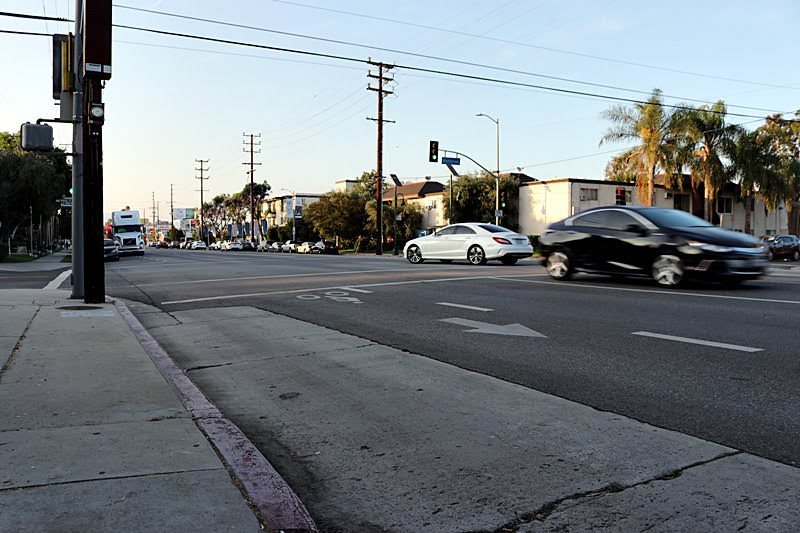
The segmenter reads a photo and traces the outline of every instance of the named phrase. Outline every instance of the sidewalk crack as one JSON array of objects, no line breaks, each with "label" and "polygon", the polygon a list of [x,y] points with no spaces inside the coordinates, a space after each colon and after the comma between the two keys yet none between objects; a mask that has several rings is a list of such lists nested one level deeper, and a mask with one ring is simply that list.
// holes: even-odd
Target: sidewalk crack
[{"label": "sidewalk crack", "polygon": [[9,356],[6,360],[2,367],[0,367],[0,383],[5,374],[12,366],[16,356],[24,341],[32,323],[38,314],[42,306],[37,306],[34,313],[26,325],[22,333],[12,349]]},{"label": "sidewalk crack", "polygon": [[592,497],[602,497],[609,494],[619,493],[634,488],[647,485],[657,481],[668,481],[680,477],[685,471],[723,459],[746,453],[739,450],[729,451],[708,459],[695,462],[663,473],[646,480],[631,484],[625,485],[617,483],[610,483],[600,488],[571,494],[549,502],[532,512],[526,513],[494,530],[489,530],[493,533],[507,533],[516,532],[522,526],[536,521],[543,522],[560,506],[564,503],[571,500],[580,500]]}]

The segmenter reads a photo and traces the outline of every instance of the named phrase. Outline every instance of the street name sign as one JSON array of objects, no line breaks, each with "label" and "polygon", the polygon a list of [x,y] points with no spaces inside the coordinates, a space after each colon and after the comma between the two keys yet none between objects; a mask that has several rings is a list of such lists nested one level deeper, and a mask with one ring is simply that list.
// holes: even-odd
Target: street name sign
[{"label": "street name sign", "polygon": [[460,165],[460,158],[454,157],[442,157],[441,159],[441,163],[443,164],[450,165]]}]

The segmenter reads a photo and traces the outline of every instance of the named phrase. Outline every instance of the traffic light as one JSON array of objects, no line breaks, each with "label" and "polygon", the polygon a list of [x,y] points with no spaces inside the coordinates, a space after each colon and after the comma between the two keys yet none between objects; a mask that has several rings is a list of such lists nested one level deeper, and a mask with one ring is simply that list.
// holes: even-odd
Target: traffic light
[{"label": "traffic light", "polygon": [[616,205],[626,205],[626,191],[624,188],[618,187],[616,190]]},{"label": "traffic light", "polygon": [[500,196],[500,206],[501,208],[505,208],[506,206],[506,191],[501,191]]},{"label": "traffic light", "polygon": [[439,145],[438,141],[430,141],[429,146],[429,162],[439,162],[438,148],[438,144]]}]

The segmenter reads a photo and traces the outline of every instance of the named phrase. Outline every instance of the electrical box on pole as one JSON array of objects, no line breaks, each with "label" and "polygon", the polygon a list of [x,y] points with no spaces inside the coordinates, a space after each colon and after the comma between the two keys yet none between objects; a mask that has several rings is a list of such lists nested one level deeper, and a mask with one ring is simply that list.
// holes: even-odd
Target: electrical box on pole
[{"label": "electrical box on pole", "polygon": [[48,152],[53,150],[53,128],[46,124],[40,124],[24,123],[21,127],[20,136],[21,148],[26,151],[46,151]]},{"label": "electrical box on pole", "polygon": [[438,162],[439,160],[438,150],[439,141],[430,141],[429,146],[429,162]]}]

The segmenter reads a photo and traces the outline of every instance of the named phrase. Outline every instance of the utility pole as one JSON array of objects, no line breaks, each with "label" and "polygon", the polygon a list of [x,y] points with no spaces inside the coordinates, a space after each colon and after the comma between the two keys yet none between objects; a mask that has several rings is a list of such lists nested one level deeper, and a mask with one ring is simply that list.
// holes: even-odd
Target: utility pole
[{"label": "utility pole", "polygon": [[73,84],[74,88],[72,108],[73,112],[72,173],[72,199],[71,236],[72,284],[71,299],[82,299],[84,295],[84,255],[83,232],[83,74],[82,66],[83,62],[83,0],[75,0],[75,20],[73,45]]},{"label": "utility pole", "polygon": [[200,180],[200,190],[199,188],[200,196],[200,239],[204,241],[208,245],[207,238],[206,240],[204,229],[203,202],[204,186],[203,182],[209,179],[209,177],[204,177],[204,172],[208,172],[209,168],[203,166],[211,160],[207,160],[197,159],[194,161],[200,165],[197,169],[201,175],[194,178]]},{"label": "utility pole", "polygon": [[172,230],[174,227],[174,214],[173,193],[173,184],[170,184],[170,219],[171,223],[170,226]]},{"label": "utility pole", "polygon": [[156,204],[154,196],[154,192],[152,192],[152,218],[151,225],[153,238],[155,241],[156,226],[157,222],[156,209]]},{"label": "utility pole", "polygon": [[[254,153],[260,153],[261,150],[254,151],[254,146],[260,146],[261,142],[254,143],[254,138],[260,138],[262,134],[250,134],[242,133],[245,138],[249,137],[249,148],[243,148],[244,153],[249,151],[250,157],[249,163],[250,169],[249,173],[250,181],[250,207],[251,221],[250,232],[251,240],[255,245],[255,213],[254,190],[254,165],[259,165],[262,163],[254,163]],[[248,144],[248,140],[246,139],[242,142],[246,145]],[[248,164],[248,162],[243,162],[244,166]]]},{"label": "utility pole", "polygon": [[383,123],[386,122],[394,123],[396,121],[386,120],[383,119],[383,97],[387,94],[393,94],[393,92],[383,88],[384,81],[390,82],[394,79],[384,77],[385,71],[391,70],[395,66],[369,60],[368,63],[378,67],[378,75],[373,75],[371,71],[368,71],[368,78],[378,79],[378,87],[374,88],[369,85],[367,89],[373,91],[377,92],[378,100],[378,113],[377,118],[367,118],[377,122],[378,131],[377,134],[376,205],[377,237],[377,246],[376,255],[382,255],[383,239],[383,227],[382,223],[383,199],[382,191],[383,169]]}]

